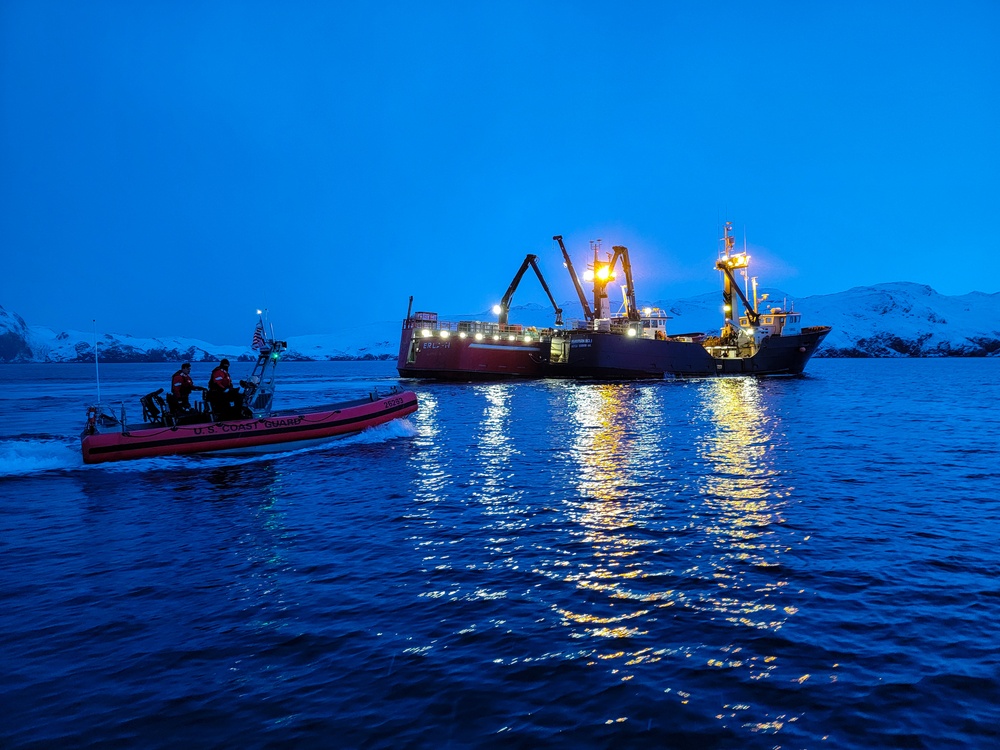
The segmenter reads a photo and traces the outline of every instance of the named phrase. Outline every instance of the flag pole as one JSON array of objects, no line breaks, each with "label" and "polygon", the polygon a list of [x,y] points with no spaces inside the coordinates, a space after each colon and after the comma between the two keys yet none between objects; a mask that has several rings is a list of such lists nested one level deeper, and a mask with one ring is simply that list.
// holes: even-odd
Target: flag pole
[{"label": "flag pole", "polygon": [[98,349],[97,334],[96,319],[92,319],[94,330],[94,343],[95,365],[97,392],[97,401],[99,405],[101,402],[100,382],[99,369],[99,360]]}]

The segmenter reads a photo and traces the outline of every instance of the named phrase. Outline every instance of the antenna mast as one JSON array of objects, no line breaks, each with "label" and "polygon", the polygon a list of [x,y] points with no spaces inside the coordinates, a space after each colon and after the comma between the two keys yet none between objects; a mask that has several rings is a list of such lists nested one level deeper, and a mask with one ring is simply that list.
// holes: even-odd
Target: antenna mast
[{"label": "antenna mast", "polygon": [[98,347],[97,334],[96,319],[92,319],[94,330],[94,345],[95,367],[97,390],[97,402],[101,404],[100,378],[99,373],[99,364]]}]

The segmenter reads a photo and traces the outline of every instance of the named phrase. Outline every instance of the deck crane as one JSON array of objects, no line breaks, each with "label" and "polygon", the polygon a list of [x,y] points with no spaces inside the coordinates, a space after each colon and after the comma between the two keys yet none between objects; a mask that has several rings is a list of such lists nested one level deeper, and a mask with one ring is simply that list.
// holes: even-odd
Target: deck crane
[{"label": "deck crane", "polygon": [[623,246],[613,246],[614,254],[609,266],[613,269],[616,261],[620,258],[622,266],[626,279],[626,304],[627,308],[626,312],[628,320],[633,321],[639,321],[641,317],[638,309],[636,303],[632,271],[627,248]]},{"label": "deck crane", "polygon": [[502,326],[507,326],[510,305],[512,298],[529,264],[537,276],[555,311],[555,326],[563,326],[562,309],[557,305],[537,264],[537,255],[528,254],[516,274],[498,306],[498,323]]},{"label": "deck crane", "polygon": [[585,320],[589,323],[593,321],[595,317],[588,303],[587,299],[581,284],[573,266],[572,262],[563,242],[563,236],[557,235],[552,238],[558,242],[563,255],[564,261],[573,282],[584,312]]}]

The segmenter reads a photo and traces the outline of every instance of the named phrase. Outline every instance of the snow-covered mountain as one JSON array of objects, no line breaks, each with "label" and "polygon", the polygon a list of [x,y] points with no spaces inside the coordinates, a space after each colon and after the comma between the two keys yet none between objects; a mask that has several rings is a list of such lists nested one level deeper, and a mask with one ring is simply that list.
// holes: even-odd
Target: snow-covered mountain
[{"label": "snow-covered mountain", "polygon": [[[902,281],[793,300],[779,289],[762,289],[773,303],[794,302],[795,309],[802,312],[804,325],[831,325],[833,330],[815,356],[825,357],[1000,356],[1000,293],[987,294],[978,292],[957,296],[942,295],[927,286]],[[93,333],[55,330],[27,324],[21,317],[0,307],[0,363],[29,362],[93,362]],[[287,360],[391,359],[397,355],[401,320],[390,320],[357,324],[329,334],[288,337]],[[127,335],[105,334],[98,342],[102,362],[176,361],[217,361],[224,356],[234,361],[255,359],[255,353],[247,345],[217,345],[195,339],[177,338],[140,339]],[[673,333],[716,332],[721,324],[720,297],[717,291],[681,300],[640,300],[638,304],[660,307],[672,318],[668,329]],[[511,308],[510,321],[524,325],[551,326],[555,316],[550,308],[532,303]],[[464,314],[440,314],[443,320],[493,320],[493,315],[487,311]],[[562,303],[567,324],[580,312],[576,300]]]},{"label": "snow-covered mountain", "polygon": [[[989,294],[978,292],[954,296],[941,295],[928,286],[907,282],[896,282],[856,288],[834,294],[794,298],[777,289],[761,289],[770,296],[759,306],[762,311],[772,303],[779,305],[789,302],[802,313],[803,326],[828,325],[833,329],[814,356],[821,357],[930,357],[953,356],[1000,356],[1000,293]],[[717,330],[721,323],[720,296],[717,292],[675,302],[663,301],[655,303],[673,317],[669,330],[674,333]]]}]

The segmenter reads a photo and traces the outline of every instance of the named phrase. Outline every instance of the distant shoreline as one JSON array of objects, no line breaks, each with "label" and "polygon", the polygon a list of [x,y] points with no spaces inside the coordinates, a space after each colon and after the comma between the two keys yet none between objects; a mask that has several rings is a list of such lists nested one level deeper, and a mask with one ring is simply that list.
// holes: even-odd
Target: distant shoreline
[{"label": "distant shoreline", "polygon": [[[873,354],[852,348],[824,349],[814,355],[813,359],[882,359],[886,360],[903,359],[969,359],[1000,358],[1000,346],[969,351],[954,351],[946,353],[914,354],[903,352],[889,355]],[[392,354],[366,355],[360,356],[336,356],[313,358],[296,355],[285,357],[283,361],[290,362],[356,362],[395,361],[396,355]],[[184,358],[107,358],[101,357],[100,365],[129,364],[158,364],[179,362]],[[93,358],[83,358],[70,360],[50,361],[27,360],[0,362],[0,365],[70,365],[93,364]],[[216,358],[198,360],[189,360],[196,364],[206,364],[216,362]],[[238,357],[234,361],[249,362],[255,361],[248,357]]]}]

